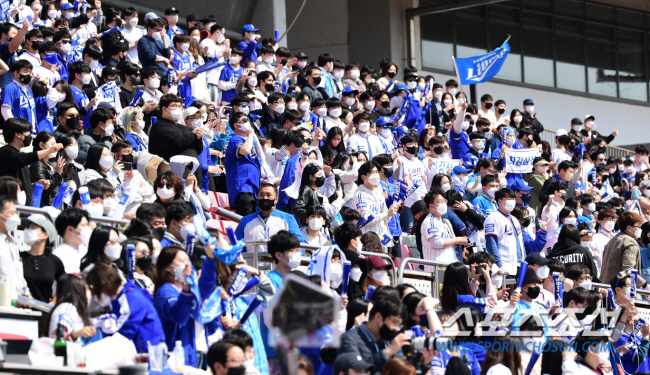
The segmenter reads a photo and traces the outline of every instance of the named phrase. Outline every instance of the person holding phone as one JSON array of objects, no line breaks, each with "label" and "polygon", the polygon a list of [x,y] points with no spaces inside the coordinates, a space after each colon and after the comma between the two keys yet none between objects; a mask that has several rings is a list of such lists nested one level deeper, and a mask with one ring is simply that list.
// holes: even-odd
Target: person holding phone
[{"label": "person holding phone", "polygon": [[130,185],[131,189],[130,200],[125,210],[125,217],[131,218],[135,216],[135,212],[141,203],[151,203],[155,201],[156,197],[155,192],[153,188],[137,169],[134,157],[134,151],[130,142],[125,140],[116,142],[111,148],[115,162],[121,164],[123,171],[132,173],[132,177]]}]

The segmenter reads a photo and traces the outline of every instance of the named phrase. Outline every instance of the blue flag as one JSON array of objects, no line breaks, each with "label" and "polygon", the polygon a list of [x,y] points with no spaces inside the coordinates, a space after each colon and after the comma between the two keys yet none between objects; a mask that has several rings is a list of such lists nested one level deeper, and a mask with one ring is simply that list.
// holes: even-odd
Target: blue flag
[{"label": "blue flag", "polygon": [[457,72],[462,84],[474,84],[486,82],[493,77],[499,72],[505,61],[510,50],[507,40],[502,46],[488,53],[467,58],[460,58],[455,60],[457,68]]}]

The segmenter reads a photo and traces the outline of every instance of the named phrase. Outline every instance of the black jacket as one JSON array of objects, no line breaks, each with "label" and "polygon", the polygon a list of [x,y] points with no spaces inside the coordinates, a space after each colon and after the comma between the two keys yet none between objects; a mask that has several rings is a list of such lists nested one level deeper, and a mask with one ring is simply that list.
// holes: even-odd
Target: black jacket
[{"label": "black jacket", "polygon": [[[600,138],[604,139],[607,144],[608,144],[614,140],[615,136],[612,134],[608,135],[610,136],[605,136],[601,134],[597,131],[596,130],[592,130],[591,132],[591,136],[592,140],[595,140],[596,138]],[[588,132],[584,129],[580,131],[583,137],[589,137],[589,136]]]},{"label": "black jacket", "polygon": [[[367,363],[374,365],[374,368],[370,374],[375,375],[381,374],[385,364],[390,359],[387,355],[385,350],[391,343],[382,339],[377,343],[364,322],[362,326],[352,329],[341,336],[341,341],[339,349],[339,354],[346,354],[351,353],[361,357]],[[403,357],[401,349],[394,357]]]},{"label": "black jacket", "polygon": [[552,182],[557,181],[561,182],[565,187],[566,185],[566,190],[567,198],[573,198],[575,195],[575,187],[573,182],[571,181],[567,183],[563,181],[558,179],[554,175],[545,181],[542,187],[542,190],[540,194],[540,207],[544,207],[548,202],[548,196],[549,198],[548,189]]},{"label": "black jacket", "polygon": [[592,277],[592,281],[597,283],[600,282],[598,278],[598,272],[590,251],[574,241],[570,239],[565,238],[560,240],[556,243],[548,254],[546,258],[556,258],[563,262],[565,266],[565,274],[571,265],[578,264],[582,264],[589,268]]},{"label": "black jacket", "polygon": [[305,186],[295,203],[293,210],[293,214],[298,221],[299,225],[303,225],[306,221],[306,211],[308,207],[315,206],[322,206],[322,199],[310,186]]},{"label": "black jacket", "polygon": [[539,144],[541,141],[539,134],[543,132],[544,128],[535,115],[531,115],[526,112],[522,113],[522,123],[531,125],[534,134],[533,138],[536,144]]},{"label": "black jacket", "polygon": [[[160,157],[169,162],[171,157],[179,155],[184,155],[193,157],[198,159],[198,155],[203,151],[203,142],[201,138],[197,138],[186,125],[176,124],[164,118],[160,118],[151,128],[149,143],[149,152]],[[202,174],[199,169],[195,175],[199,186],[202,186]]]},{"label": "black jacket", "polygon": [[349,281],[348,296],[351,300],[359,298],[362,299],[366,296],[363,287],[364,281],[367,276],[367,262],[365,258],[361,258],[359,254],[352,250],[342,248],[341,250],[345,255],[347,260],[351,262],[352,267],[358,265],[360,270],[363,271],[358,283],[351,279]]},{"label": "black jacket", "polygon": [[51,166],[45,164],[45,161],[42,159],[29,166],[30,175],[32,181],[36,182],[40,180],[45,180],[50,181],[50,185],[48,189],[46,189],[42,195],[41,202],[41,207],[50,206],[52,200],[56,194],[59,187],[63,179],[61,175],[54,170],[56,159],[50,159]]},{"label": "black jacket", "polygon": [[0,164],[0,176],[9,176],[17,178],[22,182],[22,189],[26,194],[26,204],[31,204],[33,189],[32,182],[28,166],[38,161],[38,155],[36,151],[28,153],[23,153],[8,144],[0,148],[0,160],[2,161]]}]

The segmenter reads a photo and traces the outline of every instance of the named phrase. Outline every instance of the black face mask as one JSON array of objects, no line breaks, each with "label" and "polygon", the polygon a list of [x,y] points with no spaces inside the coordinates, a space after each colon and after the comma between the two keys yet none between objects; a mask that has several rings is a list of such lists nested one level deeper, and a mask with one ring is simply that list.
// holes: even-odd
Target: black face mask
[{"label": "black face mask", "polygon": [[529,287],[527,292],[526,293],[528,297],[532,299],[536,299],[539,296],[540,292],[540,287]]},{"label": "black face mask", "polygon": [[133,154],[126,154],[121,156],[122,160],[120,161],[124,162],[128,162],[132,163],[134,159]]},{"label": "black face mask", "polygon": [[30,135],[26,135],[23,141],[24,145],[23,147],[27,147],[31,145],[32,141],[32,136]]},{"label": "black face mask", "polygon": [[259,209],[263,211],[267,211],[271,210],[274,206],[275,204],[275,200],[267,199],[258,199],[258,205]]},{"label": "black face mask", "polygon": [[164,234],[166,231],[166,227],[162,226],[164,227],[154,228],[154,230],[155,234],[158,239],[161,240],[164,238]]},{"label": "black face mask", "polygon": [[522,227],[528,227],[530,225],[531,221],[532,220],[528,217],[524,219],[523,219],[522,223]]},{"label": "black face mask", "polygon": [[147,271],[151,269],[153,264],[153,260],[151,256],[144,256],[146,257],[136,259],[136,263],[137,267],[144,271]]},{"label": "black face mask", "polygon": [[552,154],[548,151],[544,151],[543,153],[542,151],[542,158],[545,160],[550,161],[551,155]]},{"label": "black face mask", "polygon": [[415,155],[417,152],[417,146],[413,146],[409,147],[406,147],[405,151],[412,155]]},{"label": "black face mask", "polygon": [[322,77],[312,77],[312,79],[315,85],[316,85],[320,84],[321,80]]},{"label": "black face mask", "polygon": [[388,72],[387,75],[390,79],[393,79],[396,75],[398,73],[394,72]]},{"label": "black face mask", "polygon": [[246,371],[246,367],[242,365],[242,366],[235,367],[231,368],[228,368],[227,375],[245,375]]},{"label": "black face mask", "polygon": [[438,155],[440,155],[444,152],[444,148],[441,146],[437,146],[433,148],[433,152]]},{"label": "black face mask", "polygon": [[379,330],[379,333],[382,340],[388,341],[392,341],[399,333],[399,331],[394,331],[389,328],[385,323]]},{"label": "black face mask", "polygon": [[567,194],[565,193],[564,192],[561,196],[561,199],[564,201],[566,201],[568,198]]},{"label": "black face mask", "polygon": [[382,101],[381,104],[382,107],[385,108],[389,108],[390,104],[390,102],[388,101]]},{"label": "black face mask", "polygon": [[315,181],[315,185],[318,187],[320,187],[324,185],[325,181],[325,177],[323,176],[319,177],[317,177]]},{"label": "black face mask", "polygon": [[487,109],[491,109],[493,105],[493,103],[492,102],[489,102],[485,103],[485,108]]},{"label": "black face mask", "polygon": [[577,145],[572,144],[568,144],[567,147],[569,151],[573,152],[576,146]]},{"label": "black face mask", "polygon": [[72,130],[76,130],[79,129],[80,125],[80,118],[78,117],[73,117],[66,120],[66,127],[67,127]]},{"label": "black face mask", "polygon": [[273,92],[274,90],[274,85],[272,84],[265,84],[264,87],[267,92]]},{"label": "black face mask", "polygon": [[33,77],[29,74],[20,74],[19,76],[19,80],[22,84],[26,85],[29,84],[32,78]]},{"label": "black face mask", "polygon": [[38,50],[43,46],[43,42],[41,41],[33,41],[32,44],[32,49],[37,50]]},{"label": "black face mask", "polygon": [[308,144],[310,145],[313,141],[313,139],[311,138],[305,138],[304,141]]},{"label": "black face mask", "polygon": [[392,177],[393,173],[393,168],[383,168],[383,172],[385,176],[385,177],[389,178]]},{"label": "black face mask", "polygon": [[618,217],[619,215],[619,217],[625,212],[623,208],[620,208],[616,209],[616,213]]},{"label": "black face mask", "polygon": [[580,312],[576,312],[575,315],[578,320],[582,320],[586,318],[589,314],[587,311],[587,309],[585,309],[585,311],[578,313]]},{"label": "black face mask", "polygon": [[504,108],[501,108],[497,109],[497,111],[500,115],[501,114],[505,113],[505,109]]},{"label": "black face mask", "polygon": [[141,78],[138,76],[135,77],[131,76],[130,75],[130,80],[133,86],[134,85],[141,85]]},{"label": "black face mask", "polygon": [[116,21],[116,25],[117,27],[121,27],[122,25],[122,20],[118,18],[116,18],[115,21]]}]

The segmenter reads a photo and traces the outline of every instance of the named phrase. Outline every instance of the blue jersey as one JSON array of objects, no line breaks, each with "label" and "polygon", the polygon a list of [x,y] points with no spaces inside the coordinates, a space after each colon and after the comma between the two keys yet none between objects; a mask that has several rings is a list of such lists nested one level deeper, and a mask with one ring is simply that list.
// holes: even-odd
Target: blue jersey
[{"label": "blue jersey", "polygon": [[[229,64],[225,65],[221,72],[219,80],[227,82],[232,84],[236,84],[243,74],[244,70],[240,65],[236,70],[233,66]],[[222,92],[222,101],[229,103],[236,95],[236,91],[234,87],[233,89]]]},{"label": "blue jersey", "polygon": [[240,135],[234,134],[229,141],[226,151],[225,160],[225,166],[227,178],[227,188],[229,201],[234,203],[237,195],[242,192],[251,193],[256,197],[261,181],[260,163],[254,147],[248,155],[241,155],[237,153],[239,149],[247,141]]},{"label": "blue jersey", "polygon": [[463,165],[467,168],[474,168],[480,159],[487,158],[489,157],[487,153],[481,151],[480,153],[478,152],[473,148],[468,151],[468,152],[461,156],[461,160]]},{"label": "blue jersey", "polygon": [[278,204],[277,202],[276,208],[283,211],[288,212],[292,212],[296,200],[288,196],[285,189],[292,185],[295,181],[295,176],[296,166],[300,161],[301,156],[301,152],[297,152],[287,160],[284,171],[279,187]]},{"label": "blue jersey", "polygon": [[453,126],[449,131],[449,135],[448,139],[452,157],[452,159],[461,159],[462,156],[468,153],[472,146],[467,133],[463,131],[460,132],[460,134],[455,132]]},{"label": "blue jersey", "polygon": [[178,34],[184,34],[184,32],[180,27],[176,26],[172,27],[168,27],[166,33],[167,36],[171,39],[173,39],[174,36]]},{"label": "blue jersey", "polygon": [[471,203],[475,206],[478,213],[483,216],[486,217],[497,210],[497,207],[493,200],[482,191]]},{"label": "blue jersey", "polygon": [[174,50],[173,63],[175,69],[179,72],[184,72],[192,70],[192,62],[189,54],[184,54]]},{"label": "blue jersey", "polygon": [[58,52],[57,53],[57,58],[59,62],[58,65],[60,66],[59,73],[60,76],[62,80],[68,81],[69,75],[68,68],[68,64],[73,61],[74,56],[71,50],[65,57]]},{"label": "blue jersey", "polygon": [[[85,107],[89,103],[89,99],[84,91],[70,84],[70,88],[72,92],[75,103],[80,109]],[[90,128],[90,124],[89,120],[92,109],[85,112],[87,112],[83,119],[84,125],[84,129]]]},{"label": "blue jersey", "polygon": [[[17,54],[10,52],[9,46],[9,42],[4,42],[0,44],[0,58],[8,65],[6,66],[11,66]],[[9,71],[4,74],[0,76],[0,89],[4,89],[9,83],[13,82],[14,78],[13,72]]]},{"label": "blue jersey", "polygon": [[36,122],[35,103],[32,91],[28,86],[24,86],[16,82],[12,82],[3,89],[1,94],[2,98],[2,106],[6,105],[10,107],[14,117],[22,118],[28,120],[35,128]]},{"label": "blue jersey", "polygon": [[36,133],[43,131],[46,131],[53,134],[54,130],[53,123],[56,111],[56,107],[51,110],[47,109],[47,104],[46,97],[41,97],[35,98],[36,126]]},{"label": "blue jersey", "polygon": [[[380,181],[382,188],[383,192],[388,193],[388,198],[386,198],[386,206],[389,207],[394,203],[395,186],[392,178],[389,178],[387,183],[383,181]],[[399,213],[397,213],[393,216],[392,216],[388,223],[388,228],[391,236],[401,236],[402,234],[400,223]]]}]

